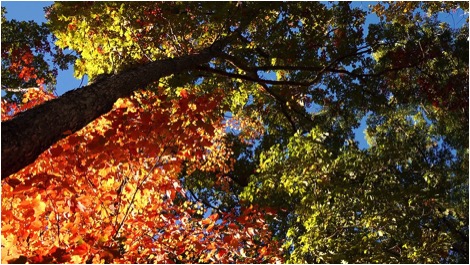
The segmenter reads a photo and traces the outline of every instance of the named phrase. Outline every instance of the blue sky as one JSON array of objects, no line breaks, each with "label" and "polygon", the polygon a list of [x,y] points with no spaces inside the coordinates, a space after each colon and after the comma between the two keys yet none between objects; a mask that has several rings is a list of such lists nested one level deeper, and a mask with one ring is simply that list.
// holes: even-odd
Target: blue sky
[{"label": "blue sky", "polygon": [[7,7],[7,18],[10,19],[23,20],[27,21],[29,20],[33,20],[40,23],[42,22],[46,22],[43,9],[45,7],[53,4],[53,2],[51,1],[29,2],[31,1],[1,1],[2,7]]}]

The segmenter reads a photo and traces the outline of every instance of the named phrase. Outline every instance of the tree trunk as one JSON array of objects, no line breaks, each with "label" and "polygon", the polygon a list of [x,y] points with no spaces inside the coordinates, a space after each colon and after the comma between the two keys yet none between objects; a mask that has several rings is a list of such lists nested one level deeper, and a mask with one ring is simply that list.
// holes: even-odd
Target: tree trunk
[{"label": "tree trunk", "polygon": [[7,178],[11,174],[15,173],[31,163],[43,152],[59,140],[66,137],[63,133],[67,131],[76,132],[95,119],[111,110],[113,105],[117,99],[130,96],[133,91],[145,87],[160,78],[192,69],[199,65],[209,62],[212,58],[213,51],[221,49],[227,43],[227,39],[216,42],[210,47],[197,54],[188,55],[172,59],[158,61],[137,67],[106,78],[88,86],[70,91],[58,98],[47,102],[23,113],[10,120],[1,123],[1,141],[2,147],[1,160],[1,179]]}]

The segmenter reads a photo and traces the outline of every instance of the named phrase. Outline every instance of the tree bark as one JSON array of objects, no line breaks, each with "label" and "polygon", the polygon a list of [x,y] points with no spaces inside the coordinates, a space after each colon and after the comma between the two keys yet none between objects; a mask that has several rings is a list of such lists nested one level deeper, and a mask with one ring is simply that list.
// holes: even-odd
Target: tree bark
[{"label": "tree bark", "polygon": [[193,69],[202,64],[209,62],[213,57],[214,51],[222,49],[228,42],[228,38],[214,43],[211,47],[204,50],[199,53],[166,60],[157,61],[143,65],[106,78],[88,86],[70,91],[58,98],[47,102],[23,113],[10,120],[1,123],[1,141],[2,147],[1,160],[1,179],[4,179],[33,162],[43,152],[59,140],[67,136],[62,133],[67,131],[76,132],[100,116],[110,111],[117,99],[130,96],[135,90],[143,88],[162,77]]}]

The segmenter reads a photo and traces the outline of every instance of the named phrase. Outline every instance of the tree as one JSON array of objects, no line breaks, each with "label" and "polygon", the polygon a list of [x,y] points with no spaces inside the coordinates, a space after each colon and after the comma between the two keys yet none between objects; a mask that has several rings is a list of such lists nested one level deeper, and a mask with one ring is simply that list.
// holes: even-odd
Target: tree
[{"label": "tree", "polygon": [[[330,262],[468,262],[468,34],[468,25],[453,29],[436,15],[460,7],[468,12],[468,3],[407,3],[377,4],[372,9],[382,20],[365,28],[366,11],[347,3],[294,2],[265,4],[253,2],[222,3],[172,2],[155,3],[125,2],[56,3],[47,10],[49,23],[40,36],[52,31],[59,51],[54,55],[64,66],[68,60],[59,49],[68,48],[76,52],[75,77],[88,76],[92,83],[55,99],[41,89],[30,90],[2,103],[2,261],[17,262],[264,262],[287,261],[299,263]],[[33,66],[41,51],[17,60],[10,45],[4,52],[2,38],[2,60],[11,72],[8,87],[25,86],[25,74],[40,76],[50,68]],[[365,116],[369,148],[359,149],[353,131]],[[420,10],[428,10],[427,16],[419,15]],[[22,50],[32,50],[36,42]]]}]

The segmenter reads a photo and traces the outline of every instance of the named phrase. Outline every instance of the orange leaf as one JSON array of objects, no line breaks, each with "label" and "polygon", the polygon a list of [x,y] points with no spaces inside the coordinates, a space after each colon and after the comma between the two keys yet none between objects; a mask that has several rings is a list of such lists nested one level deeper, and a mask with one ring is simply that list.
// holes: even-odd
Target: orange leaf
[{"label": "orange leaf", "polygon": [[27,211],[23,214],[24,218],[28,218],[29,217],[34,216],[35,211],[32,209],[27,209],[29,210],[25,210]]},{"label": "orange leaf", "polygon": [[219,214],[217,213],[213,213],[215,214],[210,215],[208,218],[212,220],[214,223],[218,218]]},{"label": "orange leaf", "polygon": [[188,98],[188,94],[186,90],[187,89],[182,89],[180,92],[180,96],[183,98]]},{"label": "orange leaf", "polygon": [[212,221],[210,219],[206,218],[207,219],[202,220],[202,225],[206,225],[211,223]]},{"label": "orange leaf", "polygon": [[260,254],[264,256],[265,255],[266,255],[268,251],[266,246],[265,246],[261,248],[259,252]]},{"label": "orange leaf", "polygon": [[214,229],[214,224],[210,224],[207,228],[206,231],[208,232],[212,231],[213,227]]},{"label": "orange leaf", "polygon": [[38,220],[34,220],[36,221],[33,221],[29,227],[31,229],[35,230],[39,230],[41,228],[42,224],[42,222]]},{"label": "orange leaf", "polygon": [[82,243],[73,250],[72,255],[83,255],[87,254],[87,253],[89,249],[89,248],[88,244],[84,243]]}]

